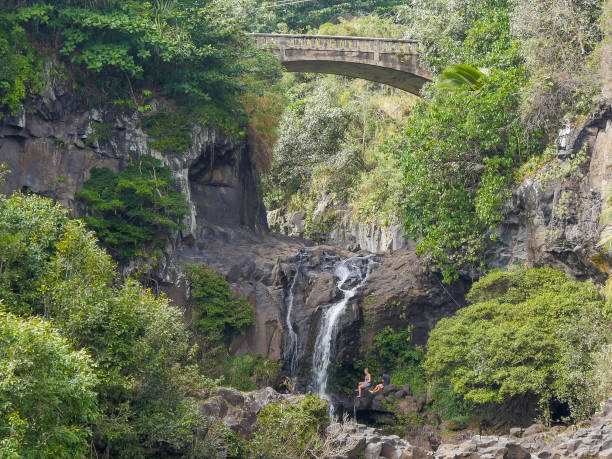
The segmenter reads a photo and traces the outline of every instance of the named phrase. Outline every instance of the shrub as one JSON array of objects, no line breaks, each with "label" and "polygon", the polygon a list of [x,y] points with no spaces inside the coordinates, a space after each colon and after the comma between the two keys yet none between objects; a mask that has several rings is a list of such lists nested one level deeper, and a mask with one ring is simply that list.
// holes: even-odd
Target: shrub
[{"label": "shrub", "polygon": [[83,457],[87,454],[91,432],[90,426],[96,419],[98,413],[96,387],[98,381],[90,358],[84,350],[75,351],[68,340],[62,336],[47,322],[37,318],[22,319],[3,311],[0,301],[0,457]]},{"label": "shrub", "polygon": [[[0,108],[6,107],[11,114],[17,114],[22,107],[22,103],[28,94],[42,90],[42,67],[33,47],[28,41],[24,29],[13,22],[5,14],[0,14],[0,60],[2,64],[0,68]],[[0,120],[3,116],[2,110],[0,111]]]},{"label": "shrub", "polygon": [[195,328],[198,333],[207,335],[213,339],[225,341],[234,333],[243,329],[254,321],[254,314],[252,306],[246,299],[236,297],[232,292],[225,278],[212,269],[197,265],[188,267],[191,297],[194,301],[193,317]]},{"label": "shrub", "polygon": [[[411,388],[416,396],[425,391],[425,385],[424,372],[421,364],[424,358],[424,351],[412,344],[412,326],[400,331],[394,331],[391,327],[387,327],[375,336],[372,347],[373,354],[376,359],[376,366],[382,370],[387,369],[390,377],[393,384],[401,385],[408,384]],[[374,380],[376,383],[377,379],[375,376]]]},{"label": "shrub", "polygon": [[509,193],[508,185],[512,182],[514,169],[538,150],[521,136],[521,127],[517,109],[519,100],[518,89],[524,78],[520,70],[491,71],[482,89],[475,91],[469,88],[462,88],[452,91],[433,89],[428,100],[417,104],[402,135],[389,145],[389,149],[398,152],[403,169],[405,194],[403,199],[404,223],[407,233],[417,240],[417,252],[443,272],[445,283],[455,279],[460,266],[475,269],[481,268],[481,256],[497,224],[502,217],[501,211]]},{"label": "shrub", "polygon": [[124,260],[135,257],[151,242],[165,232],[181,228],[179,221],[188,211],[184,196],[174,189],[171,171],[154,158],[147,156],[131,161],[123,171],[116,173],[107,168],[95,168],[91,170],[91,177],[84,185],[83,189],[77,193],[76,198],[88,205],[93,214],[84,218],[87,223],[104,243],[108,245],[119,259]]},{"label": "shrub", "polygon": [[179,155],[185,152],[192,144],[192,126],[188,119],[176,113],[159,113],[145,118],[141,121],[141,125],[150,136],[155,139],[149,142],[150,147],[157,150],[166,155]]},{"label": "shrub", "polygon": [[560,122],[565,114],[582,114],[588,112],[592,104],[592,99],[597,89],[596,75],[589,58],[602,38],[599,22],[602,4],[602,0],[513,0],[512,30],[520,45],[531,78],[523,93],[521,108],[524,124],[528,131],[543,129],[552,137],[560,126]]},{"label": "shrub", "polygon": [[327,412],[328,408],[326,402],[317,396],[309,394],[298,404],[268,404],[259,414],[255,426],[257,430],[253,439],[248,443],[249,457],[254,458],[279,459],[288,457],[297,458],[308,458],[319,455],[323,443],[322,439],[325,429],[329,422]]},{"label": "shrub", "polygon": [[258,355],[245,354],[226,359],[223,372],[224,382],[228,385],[242,391],[251,391],[263,387],[276,385],[279,381],[282,369],[282,362],[273,362],[263,358]]},{"label": "shrub", "polygon": [[604,302],[597,290],[592,284],[573,281],[559,271],[548,268],[503,271],[497,270],[475,283],[468,297],[475,303],[461,310],[454,317],[441,320],[430,334],[425,366],[428,375],[435,383],[452,385],[456,393],[475,404],[501,403],[515,397],[537,397],[544,416],[549,416],[549,407],[552,402],[567,404],[574,418],[585,418],[590,412],[595,402],[589,376],[593,369],[593,353],[602,343],[605,320],[602,314]]},{"label": "shrub", "polygon": [[106,141],[110,139],[114,125],[111,123],[93,123],[92,128],[92,134],[87,138],[85,143],[89,146],[93,146],[97,142],[102,141]]}]

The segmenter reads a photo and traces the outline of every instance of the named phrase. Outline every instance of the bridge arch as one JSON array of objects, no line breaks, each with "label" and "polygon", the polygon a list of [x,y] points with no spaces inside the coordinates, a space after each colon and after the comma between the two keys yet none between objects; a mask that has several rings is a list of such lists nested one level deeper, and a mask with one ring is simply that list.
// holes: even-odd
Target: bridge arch
[{"label": "bridge arch", "polygon": [[418,95],[421,87],[433,77],[419,64],[421,46],[418,42],[409,40],[357,37],[297,35],[289,34],[253,34],[259,48],[268,49],[280,58],[282,64],[288,71],[295,72],[329,73],[365,79],[386,84]]}]

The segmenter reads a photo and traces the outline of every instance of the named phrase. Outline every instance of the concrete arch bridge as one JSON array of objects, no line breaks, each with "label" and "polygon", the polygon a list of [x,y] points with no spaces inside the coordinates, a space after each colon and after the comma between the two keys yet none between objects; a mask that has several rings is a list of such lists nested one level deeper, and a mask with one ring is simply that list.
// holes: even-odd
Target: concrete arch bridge
[{"label": "concrete arch bridge", "polygon": [[280,58],[282,64],[289,72],[306,72],[335,74],[365,79],[386,84],[418,95],[421,87],[433,77],[419,64],[421,46],[417,41],[408,40],[356,37],[299,35],[287,34],[261,34],[257,33],[253,35],[259,48],[268,49]]}]

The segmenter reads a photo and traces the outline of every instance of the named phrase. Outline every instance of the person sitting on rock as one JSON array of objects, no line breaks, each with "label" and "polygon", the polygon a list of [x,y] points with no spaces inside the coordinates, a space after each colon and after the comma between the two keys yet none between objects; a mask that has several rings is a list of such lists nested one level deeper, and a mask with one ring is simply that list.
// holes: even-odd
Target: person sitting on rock
[{"label": "person sitting on rock", "polygon": [[358,397],[361,397],[362,390],[367,389],[372,386],[371,385],[371,375],[368,370],[368,368],[364,368],[365,377],[364,381],[358,383]]},{"label": "person sitting on rock", "polygon": [[387,371],[383,371],[381,375],[381,383],[375,386],[374,390],[370,390],[370,394],[374,394],[380,391],[386,386],[390,385],[390,376],[385,372]]}]

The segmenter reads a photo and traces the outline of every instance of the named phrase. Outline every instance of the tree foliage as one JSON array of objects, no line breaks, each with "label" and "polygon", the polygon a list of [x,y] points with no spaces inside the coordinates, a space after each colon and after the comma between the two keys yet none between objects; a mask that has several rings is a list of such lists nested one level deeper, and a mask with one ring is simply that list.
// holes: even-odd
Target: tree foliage
[{"label": "tree foliage", "polygon": [[521,111],[525,128],[531,131],[542,129],[551,137],[555,136],[565,115],[573,116],[586,113],[591,107],[593,98],[600,84],[596,80],[597,72],[594,68],[593,54],[603,35],[599,22],[602,11],[603,0],[545,0],[513,0],[512,31],[518,42],[525,59],[525,65],[530,73],[530,79],[523,92]]},{"label": "tree foliage", "polygon": [[[24,29],[0,13],[0,60],[3,64],[0,68],[0,107],[6,107],[10,113],[15,114],[21,109],[21,103],[28,93],[40,90],[42,69],[36,58],[34,48],[29,44]],[[0,111],[0,119],[3,115]]]},{"label": "tree foliage", "polygon": [[191,295],[195,303],[194,310],[194,322],[196,330],[200,333],[223,340],[229,338],[233,332],[240,331],[254,321],[254,315],[253,308],[247,300],[242,298],[236,298],[224,277],[212,269],[198,265],[194,265],[188,268]]},{"label": "tree foliage", "polygon": [[170,170],[153,157],[146,156],[130,162],[125,169],[117,173],[107,168],[94,168],[91,172],[91,178],[85,183],[83,189],[75,196],[90,207],[92,214],[84,219],[104,243],[108,245],[119,258],[124,260],[132,258],[138,254],[159,235],[181,227],[180,219],[188,212],[185,197],[174,189],[173,178]]},{"label": "tree foliage", "polygon": [[474,92],[471,87],[462,87],[452,91],[433,89],[427,100],[416,105],[402,135],[389,144],[390,149],[399,154],[404,174],[404,222],[407,232],[418,241],[418,252],[443,271],[446,283],[455,278],[459,267],[478,269],[487,238],[502,216],[501,211],[507,197],[514,170],[534,152],[534,147],[522,135],[522,129],[516,109],[519,102],[518,89],[524,80],[521,71],[493,71],[480,90]]},{"label": "tree foliage", "polygon": [[327,403],[316,395],[308,394],[299,404],[268,404],[259,414],[255,425],[256,429],[254,438],[248,443],[249,457],[255,459],[279,459],[288,457],[305,459],[318,455],[322,448],[322,436],[329,421]]},{"label": "tree foliage", "polygon": [[[434,69],[449,68],[436,79],[438,83],[422,91],[423,100],[417,105],[406,122],[404,132],[389,143],[389,151],[398,155],[403,168],[405,193],[403,199],[404,225],[408,233],[418,241],[418,252],[444,273],[445,283],[453,280],[461,268],[476,271],[481,268],[481,258],[489,237],[495,238],[495,227],[502,217],[502,210],[508,196],[514,170],[541,148],[537,135],[525,136],[520,114],[521,89],[526,83],[528,76],[511,35],[510,22],[511,6],[505,1],[474,2],[466,0],[459,3],[437,0],[433,2],[419,2],[405,14],[412,30],[421,30],[419,37],[426,46],[426,57]],[[448,91],[449,75],[464,82],[468,76],[469,84],[453,84],[453,91]],[[476,68],[487,68],[489,75],[485,75]]]},{"label": "tree foliage", "polygon": [[364,16],[370,14],[381,16],[388,16],[393,15],[396,6],[405,3],[401,0],[354,0],[350,1],[340,0],[314,0],[300,4],[289,5],[283,8],[272,8],[276,0],[248,0],[242,3],[249,3],[251,14],[260,18],[258,24],[264,30],[252,30],[259,32],[304,32],[312,29],[316,29],[326,23],[336,22],[342,17]]},{"label": "tree foliage", "polygon": [[85,349],[95,363],[98,383],[95,387],[100,414],[93,424],[95,445],[115,457],[133,457],[162,454],[189,454],[193,451],[196,428],[202,421],[194,400],[184,394],[200,390],[205,382],[189,364],[190,336],[182,321],[182,312],[169,305],[167,299],[155,296],[132,280],[119,283],[115,265],[81,221],[68,219],[65,209],[47,199],[17,194],[0,200],[0,254],[9,254],[2,263],[2,288],[0,296],[7,310],[19,314],[39,314],[49,321],[79,349]]},{"label": "tree foliage", "polygon": [[453,317],[441,320],[430,334],[425,365],[429,377],[436,381],[451,384],[456,392],[466,399],[478,404],[493,403],[498,404],[516,397],[536,397],[545,415],[552,401],[567,403],[574,418],[584,418],[591,412],[597,400],[592,389],[593,353],[603,344],[605,335],[604,302],[599,293],[592,284],[573,281],[559,271],[548,268],[533,269],[497,270],[475,283],[468,297],[474,304],[462,309]]},{"label": "tree foliage", "polygon": [[95,421],[98,414],[96,388],[98,381],[90,358],[85,351],[75,351],[69,341],[58,333],[48,322],[37,318],[24,319],[3,311],[0,301],[0,454],[3,458],[32,457],[84,457],[87,453],[91,432],[90,425]]},{"label": "tree foliage", "polygon": [[15,110],[25,97],[35,78],[31,68],[35,61],[29,42],[39,43],[57,52],[70,68],[69,74],[87,95],[98,94],[101,101],[124,100],[137,101],[139,89],[152,89],[167,94],[187,106],[210,103],[220,106],[236,107],[234,96],[244,91],[245,87],[238,81],[238,76],[259,70],[248,63],[250,58],[260,52],[254,49],[239,19],[231,14],[223,0],[129,1],[67,1],[32,1],[4,2],[0,10],[5,31],[0,40],[0,53],[4,52],[10,65],[4,66],[0,75],[2,103]]}]

